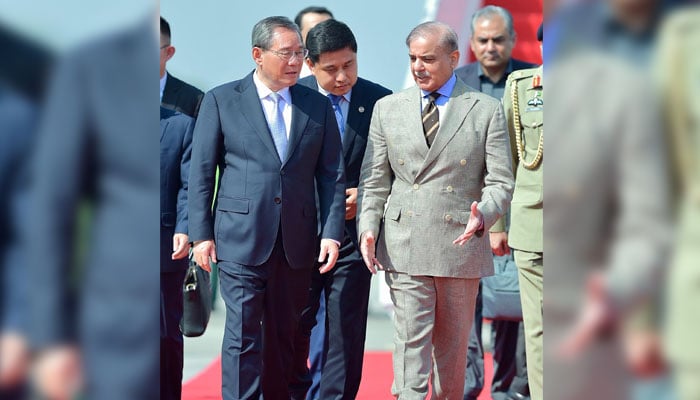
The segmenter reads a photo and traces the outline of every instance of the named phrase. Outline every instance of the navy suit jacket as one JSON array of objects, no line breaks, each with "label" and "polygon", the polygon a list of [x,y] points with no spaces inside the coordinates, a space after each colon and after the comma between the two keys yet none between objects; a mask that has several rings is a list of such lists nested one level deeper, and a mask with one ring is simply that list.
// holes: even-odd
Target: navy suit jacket
[{"label": "navy suit jacket", "polygon": [[175,233],[188,233],[187,195],[192,138],[194,126],[194,119],[181,113],[170,110],[161,106],[160,111],[160,209],[161,243],[160,248],[161,272],[171,272],[186,269],[188,265],[187,258],[176,260],[171,260],[172,246],[172,238]]},{"label": "navy suit jacket", "polygon": [[[343,154],[345,163],[346,187],[355,189],[359,184],[359,174],[367,142],[369,127],[374,106],[377,100],[393,92],[389,89],[359,77],[352,89],[351,100],[346,118],[343,146]],[[318,92],[318,84],[316,78],[312,75],[299,80],[299,84],[306,86]]]},{"label": "navy suit jacket", "polygon": [[[392,93],[389,89],[359,77],[352,89],[351,99],[346,120],[343,144],[343,153],[345,165],[346,188],[358,188],[360,171],[368,139],[369,128],[372,114],[376,101],[385,96]],[[346,227],[346,233],[357,245],[358,241],[355,218],[345,221]],[[316,77],[312,75],[299,80],[299,84],[306,86],[318,92],[318,85]]]},{"label": "navy suit jacket", "polygon": [[[480,80],[478,74],[478,70],[477,66],[479,65],[478,61],[468,64],[455,70],[456,76],[469,86],[480,92]],[[537,65],[515,59],[512,59],[512,70],[514,71],[524,69],[533,68],[537,66]]]},{"label": "navy suit jacket", "polygon": [[[314,182],[317,187],[322,237],[343,242],[345,181],[341,144],[337,125],[330,101],[319,93],[301,85],[290,86],[292,102],[292,118],[287,156],[282,161],[277,154],[253,79],[253,72],[241,80],[228,83],[213,89],[205,95],[195,127],[189,186],[189,223],[190,241],[215,239],[218,259],[251,266],[260,265],[269,259],[281,227],[284,250],[290,266],[297,269],[310,268],[318,253],[317,240],[317,213]],[[211,210],[217,166],[219,170],[219,186],[214,214]]]},{"label": "navy suit jacket", "polygon": [[182,113],[194,118],[197,117],[204,93],[199,89],[181,80],[166,72],[167,76],[166,82],[161,103],[162,106]]}]

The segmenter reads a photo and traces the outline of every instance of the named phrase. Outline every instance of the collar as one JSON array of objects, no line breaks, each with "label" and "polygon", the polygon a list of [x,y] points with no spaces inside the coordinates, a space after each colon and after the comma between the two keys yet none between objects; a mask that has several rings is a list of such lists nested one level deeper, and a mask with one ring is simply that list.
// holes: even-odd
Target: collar
[{"label": "collar", "polygon": [[165,88],[168,75],[167,70],[162,77],[160,79],[160,91],[161,101],[164,92],[164,88]]},{"label": "collar", "polygon": [[[512,72],[513,72],[513,68],[512,57],[508,62],[505,72],[503,76],[503,79],[507,78],[508,75]],[[477,70],[477,74],[480,78],[486,76],[481,66],[480,62],[476,62]]]},{"label": "collar", "polygon": [[[253,81],[256,87],[259,98],[263,99],[269,96],[273,91],[266,86],[258,77],[258,71],[256,70],[253,74]],[[276,92],[285,100],[288,105],[292,105],[291,98],[291,94],[288,86]]]},{"label": "collar", "polygon": [[[348,91],[348,92],[341,96],[347,103],[350,103],[352,88]],[[317,84],[319,92],[325,96],[329,96],[328,95],[330,92],[327,91],[318,84],[318,81]]]},{"label": "collar", "polygon": [[[446,83],[436,91],[442,96],[449,98],[453,90],[456,83],[456,75],[453,73]],[[426,91],[421,89],[421,95],[423,99],[431,93],[431,92]]]}]

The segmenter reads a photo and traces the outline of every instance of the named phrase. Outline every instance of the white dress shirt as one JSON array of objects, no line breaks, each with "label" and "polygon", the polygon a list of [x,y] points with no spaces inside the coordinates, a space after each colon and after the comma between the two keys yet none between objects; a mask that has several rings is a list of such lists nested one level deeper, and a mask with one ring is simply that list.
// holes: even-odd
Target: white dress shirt
[{"label": "white dress shirt", "polygon": [[[272,119],[271,117],[277,112],[274,100],[270,95],[273,91],[270,89],[259,79],[257,71],[253,75],[253,79],[268,125]],[[291,107],[292,101],[289,87],[286,87],[276,92],[282,97],[284,105],[283,110],[283,116],[285,124],[287,140],[289,139],[291,122],[292,106]]]},{"label": "white dress shirt", "polygon": [[162,103],[162,98],[164,93],[164,89],[166,85],[167,77],[168,76],[167,71],[160,79],[160,100]]}]

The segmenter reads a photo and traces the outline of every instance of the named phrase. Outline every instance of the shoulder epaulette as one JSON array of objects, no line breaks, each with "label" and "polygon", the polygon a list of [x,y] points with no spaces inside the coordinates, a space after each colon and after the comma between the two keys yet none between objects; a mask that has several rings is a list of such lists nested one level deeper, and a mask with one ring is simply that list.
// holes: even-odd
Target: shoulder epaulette
[{"label": "shoulder epaulette", "polygon": [[524,69],[518,70],[511,72],[508,76],[508,80],[511,81],[519,80],[531,77],[538,73],[538,68],[531,68],[529,69]]}]

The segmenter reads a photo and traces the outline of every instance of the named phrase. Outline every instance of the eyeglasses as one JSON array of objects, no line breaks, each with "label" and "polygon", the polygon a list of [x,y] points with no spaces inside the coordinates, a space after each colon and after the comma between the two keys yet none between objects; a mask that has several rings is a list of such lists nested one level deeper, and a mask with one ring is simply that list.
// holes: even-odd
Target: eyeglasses
[{"label": "eyeglasses", "polygon": [[170,47],[170,44],[166,44],[161,46],[160,45],[160,50],[162,50],[168,47]]},{"label": "eyeglasses", "polygon": [[281,59],[286,62],[292,61],[293,59],[297,59],[301,60],[305,59],[308,55],[308,49],[304,49],[297,51],[283,50],[285,51],[271,50],[265,50],[275,54]]}]

